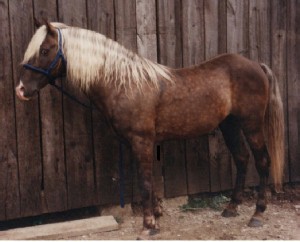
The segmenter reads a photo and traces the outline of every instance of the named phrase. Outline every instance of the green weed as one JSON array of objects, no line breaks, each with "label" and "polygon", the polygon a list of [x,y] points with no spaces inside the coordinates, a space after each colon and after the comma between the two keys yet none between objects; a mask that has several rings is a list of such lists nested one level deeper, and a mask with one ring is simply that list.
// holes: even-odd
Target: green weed
[{"label": "green weed", "polygon": [[185,211],[184,212],[188,211],[192,211],[201,209],[206,208],[211,208],[215,210],[221,210],[223,204],[231,200],[227,197],[221,194],[216,196],[203,198],[189,198],[188,203],[180,206],[181,211]]}]

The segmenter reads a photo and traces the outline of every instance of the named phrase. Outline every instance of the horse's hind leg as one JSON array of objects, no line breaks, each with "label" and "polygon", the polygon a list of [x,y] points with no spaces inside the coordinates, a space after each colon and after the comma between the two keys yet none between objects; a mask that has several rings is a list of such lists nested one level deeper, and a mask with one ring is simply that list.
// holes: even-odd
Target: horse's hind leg
[{"label": "horse's hind leg", "polygon": [[225,142],[232,155],[236,165],[237,171],[236,181],[232,197],[230,202],[224,211],[223,210],[222,216],[227,217],[233,217],[238,215],[237,211],[237,207],[242,201],[242,195],[244,187],[248,161],[250,156],[244,139],[242,133],[239,122],[232,116],[230,116],[220,124],[220,128],[222,132]]},{"label": "horse's hind leg", "polygon": [[253,153],[255,159],[255,163],[260,179],[258,197],[256,205],[256,210],[248,225],[248,226],[253,227],[257,227],[262,226],[262,215],[266,208],[266,188],[268,180],[269,173],[270,159],[267,149],[264,137],[263,130],[262,126],[255,129],[254,130],[252,125],[251,125],[244,129],[244,133],[247,140]]}]

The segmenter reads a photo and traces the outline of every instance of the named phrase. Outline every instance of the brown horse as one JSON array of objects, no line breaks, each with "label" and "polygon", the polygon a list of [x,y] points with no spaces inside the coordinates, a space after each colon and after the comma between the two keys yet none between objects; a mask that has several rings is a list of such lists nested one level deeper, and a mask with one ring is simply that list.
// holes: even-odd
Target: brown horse
[{"label": "brown horse", "polygon": [[[86,93],[105,115],[118,135],[129,143],[139,163],[139,171],[144,217],[144,230],[148,232],[156,227],[156,220],[163,212],[153,189],[152,169],[153,163],[153,148],[156,142],[172,139],[185,139],[205,134],[220,126],[227,146],[235,161],[237,169],[236,183],[231,201],[222,214],[226,217],[237,216],[237,205],[241,202],[249,154],[245,141],[248,142],[255,159],[255,163],[260,179],[259,192],[255,212],[248,225],[254,227],[262,225],[262,215],[266,208],[266,200],[265,193],[270,165],[276,187],[281,187],[284,161],[284,138],[283,107],[276,79],[268,65],[257,63],[235,54],[224,54],[196,66],[180,69],[171,69],[150,61],[131,52],[115,42],[98,33],[80,28],[70,27],[60,23],[47,23],[38,29],[29,44],[22,63],[24,67],[19,84],[16,88],[16,95],[23,100],[28,100],[42,88],[63,74],[69,82]],[[265,137],[268,142],[267,148]]]}]

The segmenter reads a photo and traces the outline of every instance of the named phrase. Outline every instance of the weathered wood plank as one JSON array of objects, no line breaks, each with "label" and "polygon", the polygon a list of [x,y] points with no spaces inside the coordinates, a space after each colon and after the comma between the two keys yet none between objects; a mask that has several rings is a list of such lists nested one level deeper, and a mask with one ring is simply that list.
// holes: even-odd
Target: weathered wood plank
[{"label": "weathered wood plank", "polygon": [[[188,1],[182,3],[183,26],[185,26],[182,31],[183,47],[183,67],[199,64],[205,60],[205,28],[204,1]],[[207,135],[194,139],[190,139],[186,141],[186,155],[187,183],[188,195],[205,191],[209,191],[209,169],[208,140],[208,136]]]},{"label": "weathered wood plank", "polygon": [[[155,0],[136,0],[136,11],[137,33],[137,50],[140,55],[152,61],[157,62],[158,60],[157,44],[156,17],[156,4]],[[159,197],[163,197],[164,191],[164,187],[162,173],[162,162],[154,158],[153,163],[153,172],[154,186],[155,192]]]},{"label": "weathered wood plank", "polygon": [[221,131],[218,128],[209,135],[209,139],[210,171],[210,192],[217,192],[227,190],[232,188],[231,182],[232,176],[232,172],[231,167],[232,157],[225,144]]},{"label": "weathered wood plank", "polygon": [[1,232],[0,237],[1,240],[51,240],[66,239],[71,237],[89,234],[102,232],[106,232],[119,229],[119,227],[113,216],[100,216],[102,217],[97,217],[63,222],[33,226],[34,227],[29,227],[13,229]]},{"label": "weathered wood plank", "polygon": [[217,0],[204,0],[204,15],[205,37],[205,59],[210,59],[216,56],[219,52],[219,1]]},{"label": "weathered wood plank", "polygon": [[[285,161],[289,160],[288,159],[288,134],[287,109],[288,111],[287,102],[287,70],[286,66],[287,56],[287,36],[286,32],[287,22],[287,1],[281,1],[271,1],[271,47],[272,51],[271,66],[272,69],[277,78],[281,95],[283,102],[285,126]],[[288,169],[288,164],[285,167],[285,179],[287,182],[289,178]]]},{"label": "weathered wood plank", "polygon": [[250,59],[255,61],[267,63],[265,64],[270,65],[271,50],[270,47],[270,1],[268,0],[261,1],[259,0],[250,0],[249,3],[249,55]]},{"label": "weathered wood plank", "polygon": [[182,23],[184,27],[182,29],[183,51],[183,66],[185,67],[193,65],[200,64],[205,58],[205,46],[203,43],[205,42],[204,37],[204,0],[193,0],[189,1],[182,1]]},{"label": "weathered wood plank", "polygon": [[[65,142],[65,156],[67,169],[68,199],[68,209],[93,205],[97,198],[95,181],[94,178],[95,174],[94,165],[92,130],[91,110],[79,105],[68,98],[64,96],[63,101],[64,122]],[[87,27],[86,5],[86,1],[75,0],[77,1],[58,1],[59,15],[59,20],[72,26]],[[75,88],[69,83],[63,81],[63,86],[73,95],[83,102],[89,103],[89,101],[79,90]]]},{"label": "weathered wood plank", "polygon": [[[221,2],[216,0],[213,1],[208,0],[204,1],[205,31],[205,58],[208,59],[212,58],[218,54],[224,41],[226,42],[226,27],[225,32],[222,37],[220,28],[224,29],[225,24],[220,25],[221,18],[226,16],[226,12],[224,11],[220,14]],[[222,163],[226,164],[230,155],[226,146],[220,130],[216,128],[212,133],[208,135],[209,148],[209,167],[207,172],[207,176],[210,176],[209,187],[211,191],[220,191],[220,172],[218,163]],[[223,52],[227,49],[222,49],[224,50],[220,52]],[[225,3],[222,4],[225,5]]]},{"label": "weathered wood plank", "polygon": [[286,165],[289,166],[289,182],[300,182],[300,164],[299,133],[300,109],[299,111],[300,104],[300,100],[299,96],[300,86],[299,82],[300,76],[300,67],[299,63],[300,57],[300,31],[299,27],[300,23],[300,2],[296,0],[288,0],[287,3],[287,13],[288,11],[287,20],[287,69],[288,101],[287,99],[288,105],[288,137],[289,141],[288,145],[289,153],[289,163]]},{"label": "weathered wood plank", "polygon": [[[228,0],[227,3],[227,52],[232,53],[237,53],[249,57],[249,40],[248,36],[249,20],[249,13],[248,9],[249,5],[249,0],[242,1],[236,0]],[[230,182],[230,176],[224,174],[229,174],[228,167],[226,167],[224,172],[225,173],[221,172],[222,177],[221,180],[222,189],[231,189],[235,181],[236,174],[236,170],[233,159],[231,158],[231,165],[232,166],[231,171],[232,175],[231,176],[232,180]],[[250,161],[248,165],[248,175],[252,171],[255,163]]]},{"label": "weathered wood plank", "polygon": [[[41,90],[40,95],[41,128],[43,163],[43,182],[42,186],[43,192],[42,202],[43,206],[43,212],[53,212],[62,211],[67,209],[67,193],[66,172],[64,152],[63,112],[62,107],[62,93],[50,86]],[[34,0],[34,11],[35,17],[41,21],[44,17],[50,21],[57,21],[57,8],[56,1]],[[61,85],[61,80],[56,80],[57,84]]]},{"label": "weathered wood plank", "polygon": [[[93,133],[94,141],[95,163],[96,173],[97,195],[97,204],[117,204],[119,201],[119,195],[120,195],[118,179],[119,174],[118,170],[119,154],[119,142],[117,138],[101,113],[97,110],[93,110]],[[88,28],[97,32],[99,32],[112,39],[115,39],[114,10],[114,2],[109,0],[102,0],[100,1],[92,0],[87,1],[88,13]]]},{"label": "weathered wood plank", "polygon": [[158,53],[159,63],[166,65],[173,68],[178,68],[182,67],[182,42],[181,33],[182,35],[181,28],[181,2],[178,0],[157,0],[157,5],[158,38]]},{"label": "weathered wood plank", "polygon": [[187,170],[188,194],[196,194],[202,192],[206,192],[210,191],[210,183],[209,164],[208,141],[206,136],[198,139],[194,139],[186,140],[186,152]]},{"label": "weathered wood plank", "polygon": [[[158,61],[162,64],[170,67],[177,68],[182,67],[182,49],[180,13],[181,5],[180,1],[159,0],[157,3],[158,39]],[[184,144],[184,142],[168,141],[160,144],[160,159],[163,164],[164,188],[165,197],[174,197],[174,196],[186,194],[186,178],[185,169],[183,170],[185,159],[184,153],[175,151]]]},{"label": "weathered wood plank", "polygon": [[136,34],[137,36],[136,9],[136,4],[135,0],[116,0],[115,3],[115,8],[116,34],[116,40],[127,48],[135,52],[137,52],[137,41]]},{"label": "weathered wood plank", "polygon": [[[115,23],[116,41],[124,46],[128,49],[136,53],[137,51],[137,33],[136,10],[136,0],[115,0]],[[133,189],[135,189],[137,179],[135,175],[135,170],[136,170],[134,158],[130,149],[130,148],[123,145],[123,152],[124,180],[125,186],[124,190],[125,202],[131,202],[134,198],[135,194],[133,193]]]},{"label": "weathered wood plank", "polygon": [[[181,17],[180,13],[181,5],[180,1],[159,0],[157,4],[158,38],[159,62],[170,67],[177,68],[182,67],[182,51],[181,28]],[[168,141],[161,144],[161,156],[164,168],[164,188],[166,197],[171,197],[187,194],[187,188],[185,166],[185,141]]]},{"label": "weathered wood plank", "polygon": [[[227,6],[227,2],[225,0],[221,1],[204,1],[205,7],[205,43],[206,47],[205,54],[206,59],[211,58],[218,53],[225,53],[227,50],[227,25],[225,24],[227,21],[227,12],[226,10]],[[208,135],[209,141],[209,161],[210,187],[210,191],[212,192],[221,191],[221,182],[220,171],[221,165],[226,165],[231,156],[225,144],[221,131],[218,128]]]},{"label": "weathered wood plank", "polygon": [[218,9],[218,17],[219,21],[218,22],[218,53],[222,54],[227,52],[227,0],[219,0],[218,3],[219,4]]},{"label": "weathered wood plank", "polygon": [[137,52],[142,56],[153,61],[157,62],[157,46],[156,23],[156,11],[155,0],[136,0],[136,11],[137,33]]},{"label": "weathered wood plank", "polygon": [[87,9],[88,13],[87,20],[88,21],[87,25],[89,29],[99,32],[112,39],[115,39],[115,26],[114,22],[115,18],[114,9],[114,1],[108,0],[87,0]]},{"label": "weathered wood plank", "polygon": [[185,145],[185,141],[179,140],[163,142],[162,150],[164,166],[164,171],[165,197],[169,198],[170,197],[182,196],[187,194],[187,185],[185,163],[185,150],[186,152]]},{"label": "weathered wood plank", "polygon": [[248,38],[249,18],[248,14],[249,14],[248,8],[249,4],[248,0],[241,1],[239,0],[227,0],[227,52],[241,54],[245,56],[249,56],[249,42]]},{"label": "weathered wood plank", "polygon": [[[191,139],[186,141],[186,161],[188,189],[188,194],[194,194],[202,192],[210,191],[209,156],[209,150],[208,135],[196,139]],[[212,33],[210,28],[206,29],[206,20],[210,17],[213,6],[213,2],[200,1],[194,10],[192,5],[189,11],[185,14],[191,15],[191,18],[187,18],[187,26],[193,30],[184,37],[188,39],[190,38],[195,40],[189,43],[188,49],[192,48],[198,45],[203,45],[203,48],[197,50],[199,51],[193,54],[199,55],[198,59],[194,60],[185,60],[183,64],[186,66],[197,64],[205,60],[206,54],[206,50],[212,48],[208,42],[205,35],[208,34],[208,36]],[[212,35],[209,41],[217,40]],[[196,35],[188,36],[193,33],[194,30],[196,30]],[[187,55],[191,57],[191,52]],[[195,24],[195,28],[193,27]],[[183,41],[185,42],[185,38]]]},{"label": "weathered wood plank", "polygon": [[14,94],[13,90],[14,86],[13,80],[11,50],[10,42],[9,15],[8,0],[0,0],[0,24],[2,40],[2,43],[0,47],[0,97],[0,143],[0,220],[10,219],[15,218],[20,216],[20,201],[19,186],[16,139],[14,103]]},{"label": "weathered wood plank", "polygon": [[[200,43],[205,43],[204,35],[205,31],[204,26],[204,1],[196,1],[186,1],[182,2],[182,39],[183,67],[195,65],[200,63],[205,60],[205,45]],[[185,144],[185,148],[186,166],[184,170],[186,170],[187,192],[188,194],[197,193],[197,189],[204,189],[204,185],[197,179],[204,174],[199,169],[205,167],[205,162],[207,165],[208,155],[208,136],[203,136],[201,137],[187,140]],[[195,170],[197,174],[193,174],[192,170]],[[195,147],[199,150],[196,153]]]},{"label": "weathered wood plank", "polygon": [[[270,66],[270,10],[269,1],[262,1],[256,0],[258,1],[249,1],[249,55],[250,59],[256,61],[265,63]],[[254,186],[259,184],[259,177],[257,171],[255,167],[255,162],[253,156],[251,156],[246,177],[246,186]]]},{"label": "weathered wood plank", "polygon": [[[23,217],[41,214],[42,210],[41,194],[42,176],[41,148],[40,139],[39,107],[38,98],[29,102],[23,102],[16,98],[15,104],[16,106],[16,118],[17,140],[18,155],[19,177],[21,216]],[[23,58],[24,53],[33,34],[33,10],[32,1],[23,1],[9,1],[9,9],[12,47],[13,67],[13,75],[14,83],[17,84],[18,82],[20,70],[19,65]]]}]

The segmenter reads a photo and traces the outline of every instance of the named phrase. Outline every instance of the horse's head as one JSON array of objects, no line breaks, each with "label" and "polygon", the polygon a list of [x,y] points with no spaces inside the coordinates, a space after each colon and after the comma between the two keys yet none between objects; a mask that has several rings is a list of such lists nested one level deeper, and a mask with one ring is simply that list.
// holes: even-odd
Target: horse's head
[{"label": "horse's head", "polygon": [[48,22],[44,25],[42,25],[35,21],[38,29],[32,38],[25,53],[24,58],[22,64],[22,70],[19,83],[16,88],[16,93],[18,97],[22,100],[28,100],[34,96],[38,91],[49,83],[53,82],[54,80],[64,72],[65,66],[64,62],[65,62],[62,51],[62,38],[60,30],[56,28]]}]

